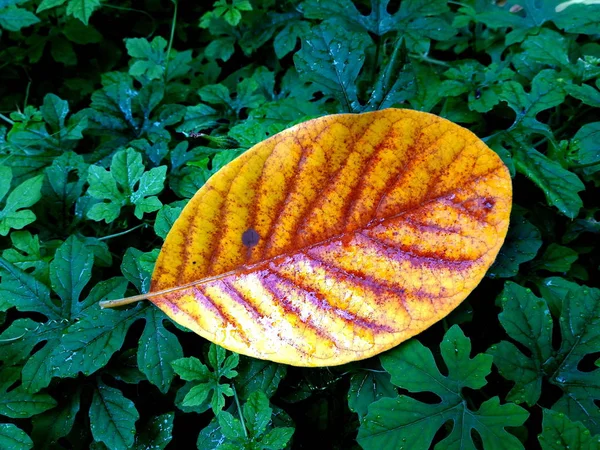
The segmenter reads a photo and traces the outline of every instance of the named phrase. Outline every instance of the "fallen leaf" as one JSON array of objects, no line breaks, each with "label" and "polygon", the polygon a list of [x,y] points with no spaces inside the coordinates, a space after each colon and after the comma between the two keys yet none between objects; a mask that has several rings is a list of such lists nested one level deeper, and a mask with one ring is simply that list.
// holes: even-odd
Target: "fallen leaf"
[{"label": "fallen leaf", "polygon": [[330,366],[370,357],[395,346],[431,326],[452,311],[476,287],[496,257],[506,235],[511,207],[512,188],[509,173],[501,159],[470,131],[434,115],[410,110],[389,109],[370,113],[330,115],[302,123],[261,142],[217,172],[191,199],[167,236],[153,273],[151,293],[147,298],[177,322],[224,348],[250,356],[298,366]]}]

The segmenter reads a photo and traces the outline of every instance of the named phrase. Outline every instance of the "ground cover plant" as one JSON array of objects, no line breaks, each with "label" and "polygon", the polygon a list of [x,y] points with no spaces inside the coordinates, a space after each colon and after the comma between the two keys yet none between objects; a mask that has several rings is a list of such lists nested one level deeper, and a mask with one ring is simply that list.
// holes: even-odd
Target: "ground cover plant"
[{"label": "ground cover plant", "polygon": [[[600,179],[600,4],[590,0],[557,1],[325,0],[286,1],[222,0],[211,3],[156,1],[107,3],[94,0],[5,0],[0,9],[0,448],[126,449],[130,448],[269,449],[298,448],[431,449],[591,449],[600,446],[600,323],[598,190]],[[185,204],[213,173],[256,143],[296,123],[331,113],[372,111],[394,106],[438,114],[475,132],[502,158],[513,176],[514,203],[507,240],[486,277],[456,311],[420,335],[377,357],[332,368],[296,368],[233,354],[172,323],[162,312],[148,302],[116,310],[100,310],[99,300],[146,292],[161,244]]]}]

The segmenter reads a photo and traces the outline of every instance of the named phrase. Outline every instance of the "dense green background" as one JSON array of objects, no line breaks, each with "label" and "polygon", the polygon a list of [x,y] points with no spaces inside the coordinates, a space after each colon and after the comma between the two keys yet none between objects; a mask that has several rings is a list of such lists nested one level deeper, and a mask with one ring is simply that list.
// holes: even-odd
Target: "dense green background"
[{"label": "dense green background", "polygon": [[[310,0],[302,1],[218,0],[214,5],[196,6],[201,2],[66,0],[0,0],[0,449],[56,448],[75,449],[177,448],[264,449],[296,448],[435,449],[598,449],[600,428],[600,313],[598,224],[600,169],[600,5],[593,1],[417,0]],[[502,157],[514,177],[514,206],[508,238],[497,260],[480,285],[454,313],[419,336],[377,358],[328,369],[297,369],[231,354],[174,325],[152,305],[144,304],[118,310],[99,310],[99,300],[144,292],[162,241],[183,206],[212,173],[257,142],[297,122],[330,113],[368,111],[393,106],[433,112],[471,129]]]}]

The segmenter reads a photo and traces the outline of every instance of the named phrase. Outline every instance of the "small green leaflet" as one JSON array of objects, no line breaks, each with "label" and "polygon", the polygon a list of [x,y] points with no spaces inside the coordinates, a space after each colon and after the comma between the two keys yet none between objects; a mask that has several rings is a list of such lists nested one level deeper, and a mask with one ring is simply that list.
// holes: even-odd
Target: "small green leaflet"
[{"label": "small green leaflet", "polygon": [[226,350],[221,347],[211,344],[208,356],[209,364],[213,370],[211,370],[199,360],[194,357],[177,359],[171,363],[175,371],[183,380],[194,382],[193,386],[185,396],[182,405],[185,407],[190,407],[202,405],[211,393],[210,403],[214,413],[218,414],[222,409],[225,404],[225,396],[233,396],[234,392],[229,384],[221,384],[221,377],[231,379],[237,376],[237,371],[233,370],[238,364],[239,360],[239,355],[234,353],[226,357]]},{"label": "small green leaflet", "polygon": [[173,424],[174,418],[174,412],[168,413],[153,417],[145,426],[141,427],[142,432],[137,436],[133,450],[161,450],[165,448],[172,439]]},{"label": "small green leaflet", "polygon": [[0,426],[0,447],[5,449],[18,450],[28,450],[33,448],[33,443],[30,437],[22,430],[13,424],[7,423],[2,423]]},{"label": "small green leaflet", "polygon": [[[25,209],[35,204],[41,197],[41,189],[44,176],[40,175],[30,178],[28,178],[10,192],[4,202],[4,207],[0,206],[0,235],[5,236],[9,233],[10,229],[20,229],[35,221],[36,217],[34,213],[30,210]],[[12,172],[11,168],[4,166],[0,166],[0,203],[11,188],[12,176]]]},{"label": "small green leaflet", "polygon": [[163,205],[156,195],[162,191],[167,169],[166,165],[157,167],[146,172],[143,164],[141,155],[129,148],[116,153],[112,160],[110,171],[96,165],[89,166],[88,182],[90,186],[87,192],[92,197],[102,201],[93,205],[87,214],[90,219],[98,221],[104,220],[108,223],[113,222],[119,215],[122,207],[129,205],[135,205],[134,215],[140,220],[145,213],[157,211]]},{"label": "small green leaflet", "polygon": [[243,422],[226,411],[222,411],[217,417],[221,432],[226,439],[216,448],[220,450],[236,450],[242,448],[261,450],[279,450],[285,448],[293,433],[295,428],[287,427],[274,427],[267,432],[267,427],[271,423],[273,410],[269,406],[269,401],[262,391],[254,391],[243,406]]},{"label": "small green leaflet", "polygon": [[128,54],[135,59],[129,70],[130,75],[137,77],[144,76],[150,80],[161,78],[164,74],[167,42],[164,38],[157,36],[150,42],[144,38],[134,38],[125,40]]},{"label": "small green leaflet", "polygon": [[[68,0],[67,8],[66,10],[67,14],[80,20],[83,24],[87,25],[91,14],[101,5],[100,0]],[[42,11],[60,6],[67,2],[67,0],[43,0],[37,9],[38,13]]]}]

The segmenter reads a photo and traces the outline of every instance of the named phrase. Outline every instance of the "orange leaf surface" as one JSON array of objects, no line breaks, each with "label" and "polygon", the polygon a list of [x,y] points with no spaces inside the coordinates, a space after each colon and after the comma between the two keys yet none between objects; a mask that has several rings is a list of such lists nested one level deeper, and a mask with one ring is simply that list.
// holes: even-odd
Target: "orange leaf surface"
[{"label": "orange leaf surface", "polygon": [[373,356],[415,335],[450,313],[478,284],[497,255],[508,229],[512,190],[509,172],[498,156],[470,131],[437,116],[409,110],[391,109],[370,113],[331,115],[299,124],[258,144],[216,173],[189,202],[167,237],[154,270],[151,292],[181,287],[149,299],[175,321],[227,349],[250,356],[298,366],[336,365]]}]

